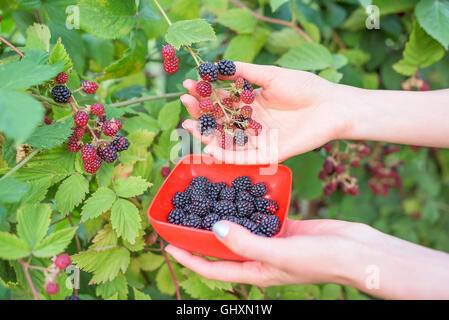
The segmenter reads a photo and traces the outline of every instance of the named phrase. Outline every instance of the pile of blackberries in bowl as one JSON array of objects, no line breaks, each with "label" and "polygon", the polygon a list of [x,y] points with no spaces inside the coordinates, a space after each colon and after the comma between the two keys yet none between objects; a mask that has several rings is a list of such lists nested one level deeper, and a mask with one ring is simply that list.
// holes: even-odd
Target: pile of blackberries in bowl
[{"label": "pile of blackberries in bowl", "polygon": [[271,237],[275,235],[279,232],[282,223],[276,213],[279,209],[276,201],[266,198],[269,191],[264,182],[253,183],[250,177],[246,176],[240,176],[233,180],[230,186],[224,182],[211,182],[206,176],[197,176],[192,179],[188,187],[183,191],[176,192],[172,198],[173,209],[170,212],[167,218],[167,222],[173,224],[193,228],[207,230],[211,230],[213,225],[220,220],[227,220],[239,224],[255,234],[266,237]]}]

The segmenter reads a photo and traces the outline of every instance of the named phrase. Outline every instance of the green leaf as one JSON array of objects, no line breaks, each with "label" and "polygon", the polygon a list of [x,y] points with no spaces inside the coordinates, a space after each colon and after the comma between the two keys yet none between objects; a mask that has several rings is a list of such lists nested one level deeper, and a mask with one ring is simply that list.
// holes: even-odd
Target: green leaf
[{"label": "green leaf", "polygon": [[60,38],[59,37],[57,42],[53,48],[50,54],[49,60],[49,64],[53,64],[58,62],[62,62],[64,63],[64,67],[63,71],[67,71],[73,67],[73,64],[63,44],[62,43],[62,39]]},{"label": "green leaf", "polygon": [[7,163],[9,167],[14,167],[16,164],[16,156],[17,152],[16,151],[16,147],[13,139],[7,138],[6,138],[3,143],[2,148],[2,155],[4,159]]},{"label": "green leaf", "polygon": [[114,248],[101,251],[91,250],[85,251],[75,255],[72,258],[73,262],[81,269],[87,272],[91,272],[94,274],[90,283],[104,283],[107,281],[111,281],[117,276],[119,272],[125,273],[130,261],[130,254],[128,250],[124,248]]},{"label": "green leaf", "polygon": [[[158,271],[155,279],[157,287],[158,288],[160,292],[170,295],[174,294],[176,289],[175,288],[172,276],[168,267],[165,263]],[[171,264],[174,273],[177,278],[179,279],[181,275],[179,271],[179,267],[175,264]]]},{"label": "green leaf", "polygon": [[139,265],[142,270],[149,271],[153,271],[160,267],[164,262],[164,260],[165,260],[163,255],[158,255],[151,252],[146,252],[142,254],[137,258]]},{"label": "green leaf", "polygon": [[252,14],[248,10],[237,8],[228,10],[222,14],[217,18],[217,22],[218,22],[235,31],[242,34],[249,33],[253,33],[255,29],[256,25],[256,20]]},{"label": "green leaf", "polygon": [[30,248],[33,249],[45,236],[50,225],[51,219],[50,220],[52,211],[50,205],[46,204],[25,204],[17,211],[17,217],[18,225],[17,229],[19,237],[27,242]]},{"label": "green leaf", "polygon": [[141,194],[147,190],[152,184],[140,177],[131,176],[125,180],[121,178],[116,181],[114,185],[114,189],[118,196],[126,198],[134,197]]},{"label": "green leaf", "polygon": [[129,0],[110,0],[106,1],[86,0],[80,0],[79,5],[81,27],[88,32],[95,36],[102,38],[109,38],[116,39],[128,35],[130,31],[134,28],[136,21],[135,17],[136,13],[135,1]]},{"label": "green leaf", "polygon": [[435,202],[433,201],[429,201],[423,206],[422,213],[422,218],[427,221],[431,223],[435,223],[438,219],[440,215],[439,210]]},{"label": "green leaf", "polygon": [[[8,89],[0,89],[0,109],[2,113],[0,120],[0,131],[4,132],[9,138],[16,139],[21,142],[27,139],[34,130],[37,125],[41,122],[44,115],[44,110],[41,103],[40,103],[29,95],[25,93],[21,92],[12,91]],[[0,69],[0,83],[4,74]],[[20,106],[20,112],[17,112],[17,106]],[[11,72],[17,72],[12,70],[11,70]]]},{"label": "green leaf", "polygon": [[85,203],[82,209],[82,221],[85,221],[89,219],[95,218],[107,211],[111,208],[113,204],[116,199],[116,195],[110,188],[100,187]]},{"label": "green leaf", "polygon": [[122,300],[126,300],[128,296],[128,284],[126,278],[123,274],[119,274],[116,278],[111,281],[105,282],[107,283],[97,285],[96,292],[97,296],[103,297],[103,299],[107,299],[113,296],[118,292],[118,299]]},{"label": "green leaf", "polygon": [[83,176],[78,174],[74,174],[65,180],[59,187],[57,192],[55,196],[56,204],[56,208],[63,214],[69,214],[77,205],[81,203],[89,189],[88,181]]},{"label": "green leaf", "polygon": [[339,52],[344,55],[348,60],[350,64],[360,67],[369,61],[371,57],[369,53],[364,52],[363,50],[357,49],[349,49]]},{"label": "green leaf", "polygon": [[25,195],[29,188],[28,184],[24,182],[20,182],[13,178],[9,177],[0,181],[0,203],[14,203],[19,201]]},{"label": "green leaf", "polygon": [[36,128],[29,138],[27,139],[26,143],[38,149],[43,150],[48,150],[60,145],[66,141],[69,136],[74,132],[72,130],[73,122],[71,119],[61,123],[53,123],[49,125],[44,125],[40,127]]},{"label": "green leaf", "polygon": [[203,41],[212,40],[216,40],[215,33],[209,23],[202,19],[196,19],[192,20],[185,20],[176,22],[171,25],[168,30],[166,37],[165,37],[167,42],[177,49],[184,45],[190,46],[191,44]]},{"label": "green leaf", "polygon": [[28,256],[30,253],[30,249],[26,242],[14,235],[4,232],[0,232],[0,257],[4,259],[10,260],[14,260]]},{"label": "green leaf", "polygon": [[301,70],[319,70],[324,69],[333,65],[333,59],[331,54],[329,50],[325,47],[317,43],[313,43],[303,42],[298,46],[290,50],[280,58],[276,63],[283,67]]},{"label": "green leaf", "polygon": [[253,36],[249,35],[240,35],[233,37],[226,50],[224,54],[224,58],[229,60],[247,62],[252,62],[257,54],[257,41]]},{"label": "green leaf", "polygon": [[37,245],[33,251],[33,255],[44,258],[51,257],[60,253],[64,251],[70,243],[75,234],[77,228],[76,227],[72,228],[68,228],[57,231],[53,233],[49,236],[45,238]]},{"label": "green leaf", "polygon": [[51,184],[51,177],[47,177],[33,181],[28,182],[29,188],[27,192],[22,199],[23,204],[24,203],[30,203],[39,202],[43,200]]},{"label": "green leaf", "polygon": [[304,38],[300,35],[294,30],[286,27],[279,31],[271,32],[268,39],[267,38],[266,48],[271,52],[278,55],[283,54],[289,50],[297,46],[304,41]]},{"label": "green leaf", "polygon": [[49,29],[46,25],[42,24],[35,23],[31,26],[26,29],[26,35],[25,48],[29,50],[31,49],[40,50],[48,52],[49,51],[51,34]]},{"label": "green leaf", "polygon": [[138,235],[141,224],[141,219],[138,210],[134,204],[127,200],[119,199],[113,204],[111,211],[111,221],[112,225],[118,236],[121,236],[132,244],[134,244]]},{"label": "green leaf", "polygon": [[159,125],[162,130],[169,130],[175,128],[178,123],[179,123],[181,108],[180,104],[180,100],[176,99],[168,103],[166,103],[159,113],[158,118]]},{"label": "green leaf", "polygon": [[445,55],[445,50],[441,45],[441,44],[428,35],[421,27],[418,22],[416,22],[412,33],[403,53],[403,59],[393,65],[394,70],[404,75],[409,76],[413,75],[418,69],[426,67],[440,60]]},{"label": "green leaf", "polygon": [[94,239],[92,240],[93,244],[90,248],[91,249],[102,249],[106,247],[109,247],[116,246],[118,241],[118,238],[115,232],[112,228],[112,224],[108,224],[104,226],[104,228],[98,231]]},{"label": "green leaf", "polygon": [[339,72],[332,68],[329,68],[325,69],[318,74],[321,77],[335,83],[339,83],[343,76],[343,74]]},{"label": "green leaf", "polygon": [[441,0],[437,1],[433,0],[421,0],[418,4],[415,9],[415,13],[420,24],[425,31],[431,36],[443,45],[443,47],[447,49],[449,45],[449,1],[445,0]]},{"label": "green leaf", "polygon": [[272,9],[272,12],[274,12],[281,6],[289,1],[290,0],[270,0],[270,5]]},{"label": "green leaf", "polygon": [[147,45],[145,43],[142,43],[134,48],[131,48],[126,51],[123,57],[106,68],[105,73],[101,79],[104,80],[124,77],[135,73],[141,71],[145,64],[145,55],[146,53],[143,45]]},{"label": "green leaf", "polygon": [[151,297],[148,295],[144,293],[133,287],[134,299],[135,300],[151,300]]},{"label": "green leaf", "polygon": [[248,300],[264,300],[264,295],[262,293],[256,286],[252,286],[248,294]]},{"label": "green leaf", "polygon": [[340,285],[332,284],[325,284],[322,289],[322,293],[321,294],[320,299],[329,300],[333,300],[338,299],[341,297],[342,293],[342,288]]}]

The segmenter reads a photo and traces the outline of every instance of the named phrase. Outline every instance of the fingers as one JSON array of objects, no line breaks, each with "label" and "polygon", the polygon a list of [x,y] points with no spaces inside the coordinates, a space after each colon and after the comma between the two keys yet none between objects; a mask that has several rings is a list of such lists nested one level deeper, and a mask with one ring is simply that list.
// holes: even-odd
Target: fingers
[{"label": "fingers", "polygon": [[263,285],[267,284],[269,280],[276,276],[277,272],[270,267],[264,266],[257,262],[243,262],[221,261],[211,261],[201,257],[194,255],[187,251],[169,244],[165,249],[175,260],[195,272],[206,278],[221,281],[228,282],[247,283],[259,285]]},{"label": "fingers", "polygon": [[220,162],[235,164],[263,164],[261,165],[278,164],[277,156],[276,158],[277,153],[273,152],[272,153],[264,152],[264,150],[253,148],[249,148],[244,150],[238,149],[240,150],[222,149],[218,144],[212,144],[205,147],[204,151],[216,159]]},{"label": "fingers", "polygon": [[247,63],[239,62],[235,62],[236,68],[236,72],[234,76],[228,77],[220,77],[220,79],[227,80],[234,80],[238,77],[241,77],[249,81],[249,82],[265,88],[270,85],[271,81],[276,77],[280,69],[276,67],[272,66],[259,65]]}]

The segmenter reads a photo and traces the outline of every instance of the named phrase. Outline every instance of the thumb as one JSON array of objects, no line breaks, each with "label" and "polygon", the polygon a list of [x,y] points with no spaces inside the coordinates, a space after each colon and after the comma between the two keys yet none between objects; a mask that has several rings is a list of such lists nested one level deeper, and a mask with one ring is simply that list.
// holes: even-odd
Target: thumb
[{"label": "thumb", "polygon": [[236,71],[234,75],[229,77],[219,77],[225,80],[234,80],[239,77],[241,77],[247,80],[251,83],[255,84],[262,87],[267,87],[273,79],[277,76],[279,68],[274,66],[260,65],[253,64],[240,62],[235,62],[236,67]]},{"label": "thumb", "polygon": [[285,260],[286,256],[284,255],[285,247],[283,239],[277,238],[267,238],[255,235],[243,227],[229,221],[221,220],[214,224],[212,229],[217,238],[221,241],[230,249],[235,253],[251,260],[259,261],[274,265],[282,265]]}]

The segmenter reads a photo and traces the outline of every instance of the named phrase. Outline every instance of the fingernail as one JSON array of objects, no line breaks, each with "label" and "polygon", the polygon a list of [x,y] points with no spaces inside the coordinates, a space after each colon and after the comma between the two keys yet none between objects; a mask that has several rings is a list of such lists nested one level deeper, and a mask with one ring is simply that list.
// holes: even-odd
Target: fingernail
[{"label": "fingernail", "polygon": [[185,97],[183,94],[180,98],[181,102],[185,105]]},{"label": "fingernail", "polygon": [[187,79],[183,81],[183,85],[186,89],[186,83],[189,81]]},{"label": "fingernail", "polygon": [[228,234],[230,229],[228,225],[220,221],[214,224],[212,228],[213,231],[217,237],[223,240]]},{"label": "fingernail", "polygon": [[187,130],[189,126],[187,123],[186,119],[185,121],[182,122],[182,127]]}]

